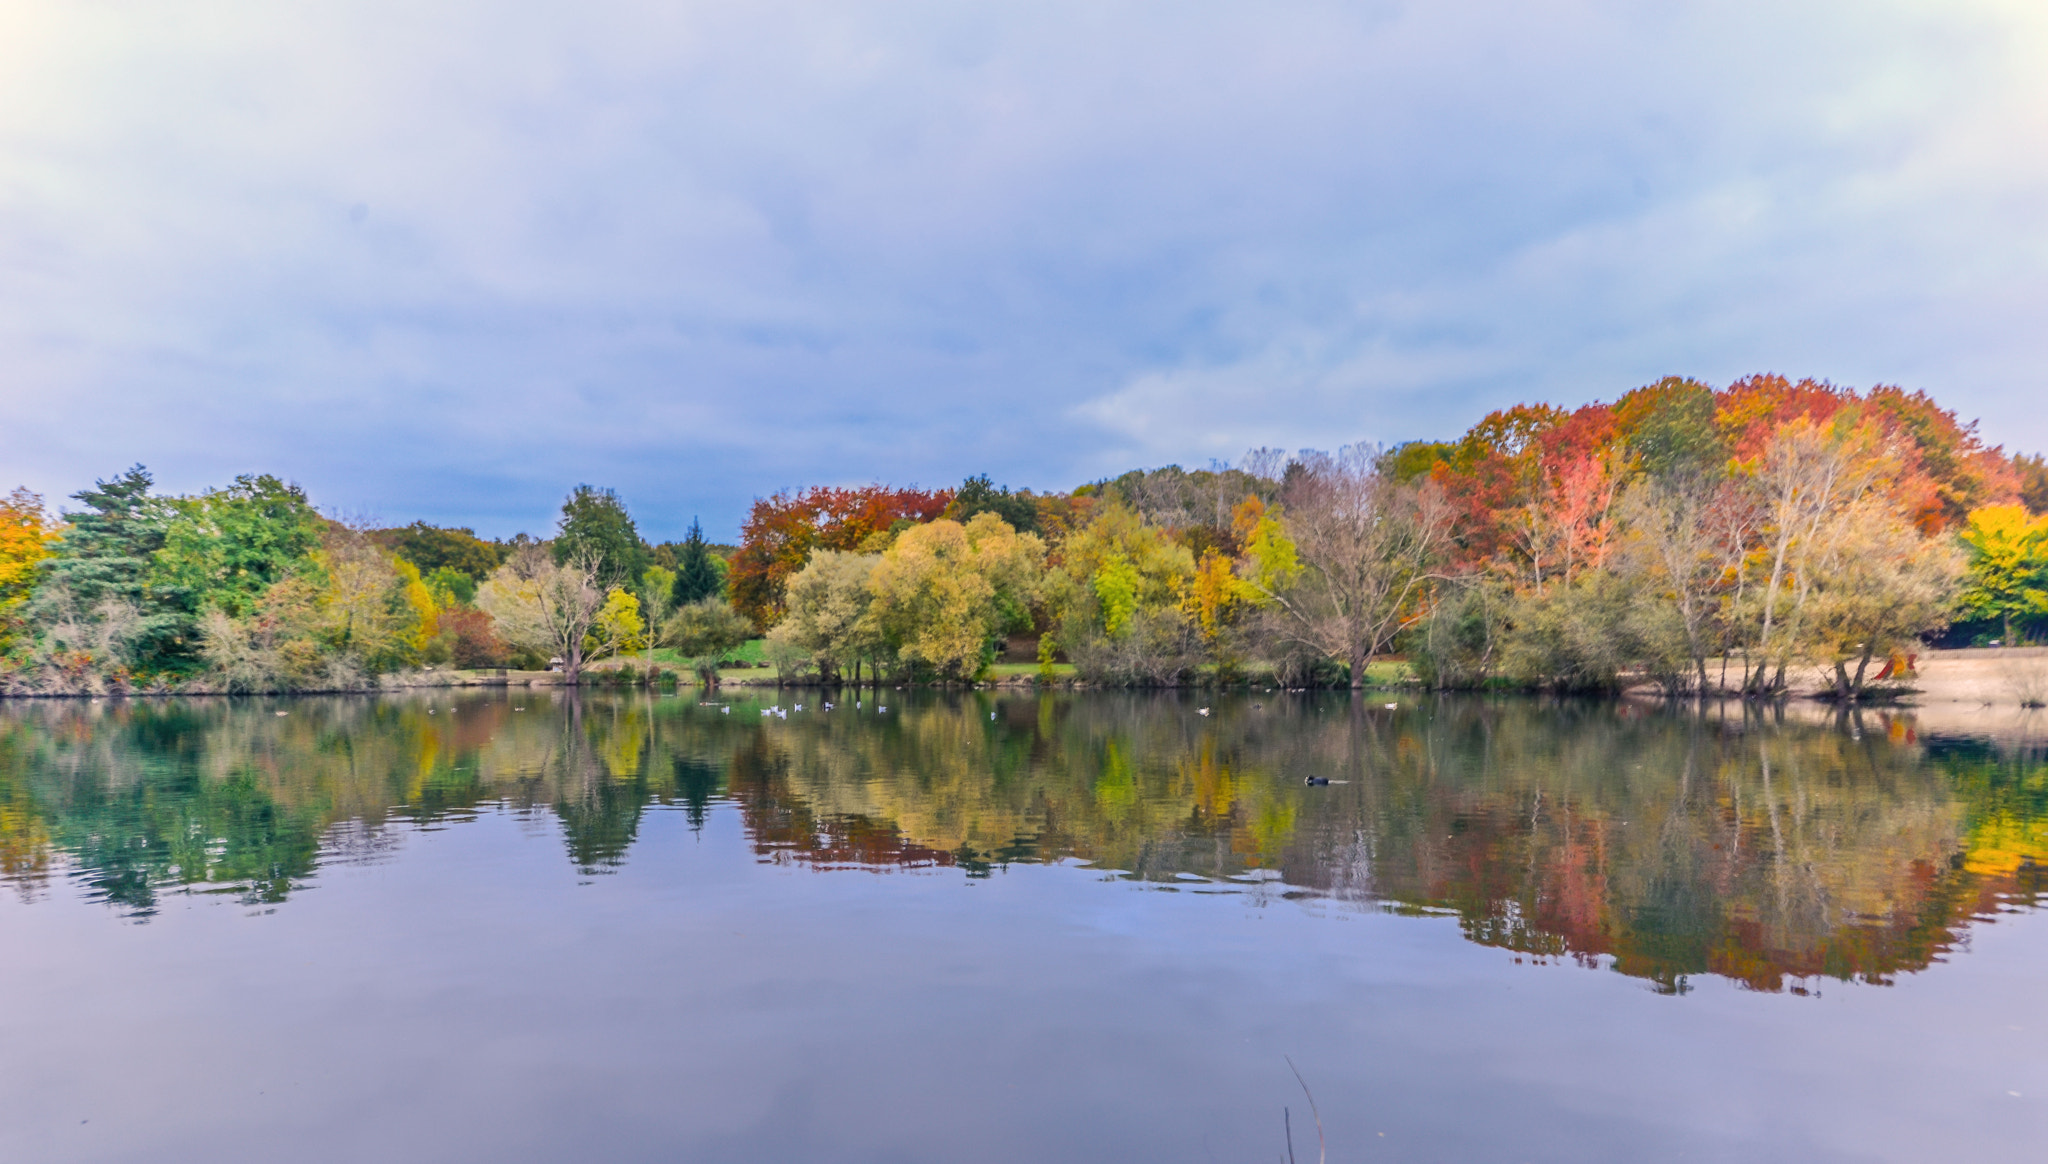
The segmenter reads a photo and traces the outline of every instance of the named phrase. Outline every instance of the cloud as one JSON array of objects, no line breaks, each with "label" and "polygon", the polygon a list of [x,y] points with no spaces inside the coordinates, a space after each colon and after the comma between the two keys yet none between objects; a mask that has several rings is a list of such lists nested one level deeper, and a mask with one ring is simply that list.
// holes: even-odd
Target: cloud
[{"label": "cloud", "polygon": [[538,529],[577,480],[617,485],[657,535],[680,531],[694,513],[729,535],[753,495],[821,480],[948,483],[972,472],[1052,488],[1139,463],[1235,456],[1246,448],[1448,434],[1515,398],[1604,398],[1671,371],[1724,379],[1759,369],[1924,387],[2021,447],[2048,445],[2037,406],[2048,285],[2046,16],[2024,4],[1307,4],[1257,10],[1231,5],[659,4],[601,0],[571,9],[479,3],[13,4],[0,24],[0,467],[54,494],[143,459],[178,489],[257,469],[297,476],[326,505],[511,530]]}]

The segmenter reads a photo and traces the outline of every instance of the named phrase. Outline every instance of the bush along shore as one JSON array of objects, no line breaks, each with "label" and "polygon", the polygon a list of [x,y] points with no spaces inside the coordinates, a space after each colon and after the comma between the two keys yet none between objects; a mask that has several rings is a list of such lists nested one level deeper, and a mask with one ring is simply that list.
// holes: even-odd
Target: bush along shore
[{"label": "bush along shore", "polygon": [[814,487],[757,499],[732,546],[709,543],[695,521],[682,541],[649,542],[616,492],[578,485],[547,536],[484,540],[468,528],[359,526],[322,516],[298,486],[260,474],[190,496],[163,496],[141,466],[77,492],[63,513],[22,489],[0,504],[0,694],[350,691],[502,681],[508,683],[1040,684],[1305,688],[1382,686],[1607,694],[1648,687],[1670,696],[1889,700],[1923,687],[1934,647],[2015,647],[2048,632],[2048,465],[1992,446],[1926,395],[1883,386],[1860,390],[1764,374],[1719,387],[1673,378],[1575,409],[1529,404],[1491,413],[1457,439],[1297,452],[1255,449],[1234,465],[1137,470],[1056,493],[1009,489],[977,476],[952,489]]}]

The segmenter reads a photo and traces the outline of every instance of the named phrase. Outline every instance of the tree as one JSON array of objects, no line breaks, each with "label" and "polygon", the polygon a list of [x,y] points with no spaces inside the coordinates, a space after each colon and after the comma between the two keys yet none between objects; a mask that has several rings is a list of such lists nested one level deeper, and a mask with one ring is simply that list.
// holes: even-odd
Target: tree
[{"label": "tree", "polygon": [[[1925,538],[1887,499],[1872,495],[1844,508],[1826,535],[1826,546],[1809,567],[1815,575],[1811,620],[1818,655],[1833,666],[1835,695],[1842,700],[1858,699],[1864,691],[1871,659],[1911,643],[1946,624],[1962,568],[1958,554],[1946,537]],[[1846,666],[1851,659],[1856,663],[1853,675]]]},{"label": "tree", "polygon": [[[1893,463],[1885,436],[1878,426],[1859,422],[1854,415],[1832,419],[1825,427],[1806,414],[1780,426],[1745,468],[1747,484],[1757,498],[1762,543],[1749,559],[1763,574],[1758,585],[1748,588],[1746,649],[1754,651],[1755,670],[1744,677],[1742,690],[1753,693],[1783,689],[1788,662],[1800,651],[1803,609],[1818,573],[1811,567],[1826,550],[1825,532],[1842,511],[1884,481]],[[1775,677],[1766,677],[1771,666],[1777,667]]]},{"label": "tree", "polygon": [[375,536],[380,543],[418,567],[423,574],[432,575],[444,569],[460,573],[474,582],[480,582],[503,561],[505,549],[481,539],[469,527],[438,527],[421,520],[404,527],[376,531]]},{"label": "tree", "polygon": [[623,589],[611,588],[583,641],[585,658],[593,660],[640,649],[645,643],[646,623],[640,612],[640,604],[634,596]]},{"label": "tree", "polygon": [[[87,508],[67,516],[67,524],[55,544],[25,614],[42,629],[64,625],[73,641],[99,643],[101,652],[89,666],[119,669],[171,669],[188,664],[193,626],[188,615],[153,599],[145,588],[153,556],[161,548],[174,512],[167,500],[150,494],[154,479],[139,463],[111,481],[101,480],[72,496]],[[90,628],[99,621],[111,624],[104,634]]]},{"label": "tree", "polygon": [[1434,566],[1447,550],[1454,511],[1435,482],[1399,483],[1376,447],[1355,444],[1332,454],[1310,453],[1290,472],[1284,496],[1284,524],[1302,570],[1289,584],[1263,584],[1260,589],[1278,606],[1288,638],[1349,664],[1351,687],[1363,686],[1367,666],[1418,612],[1417,602]]},{"label": "tree", "polygon": [[2030,513],[2037,515],[2048,514],[2048,459],[2039,454],[2026,455],[2014,454],[2011,468],[2018,483],[2020,499]]},{"label": "tree", "polygon": [[992,513],[1019,532],[1035,532],[1037,528],[1037,500],[1029,490],[1013,492],[1007,487],[997,488],[987,474],[967,478],[955,493],[945,515],[963,524],[981,513]]},{"label": "tree", "polygon": [[647,563],[647,551],[624,504],[614,490],[579,484],[564,502],[558,530],[550,551],[557,566],[576,561],[591,563],[605,580],[636,583]]},{"label": "tree", "polygon": [[319,635],[329,650],[348,659],[361,671],[373,675],[417,663],[422,647],[435,631],[435,607],[415,568],[387,553],[367,531],[336,525],[328,528],[315,561],[322,583],[317,594]]},{"label": "tree", "polygon": [[718,683],[719,666],[729,653],[745,643],[753,633],[752,622],[717,597],[708,597],[680,607],[671,618],[664,631],[664,640],[688,660],[705,687],[715,687]]},{"label": "tree", "polygon": [[822,550],[813,553],[807,565],[787,582],[785,618],[769,631],[769,642],[798,650],[816,667],[825,683],[837,681],[849,664],[858,683],[861,663],[877,665],[888,648],[875,612],[869,583],[881,555]]},{"label": "tree", "polygon": [[2021,505],[1986,506],[1971,513],[1961,539],[1970,554],[1960,600],[1961,611],[1974,618],[1999,618],[2003,627],[2003,641],[2007,646],[2015,644],[2015,620],[2027,621],[2048,616],[2048,516],[2034,517]]},{"label": "tree", "polygon": [[1711,632],[1723,589],[1726,559],[1712,510],[1728,493],[1723,482],[1698,470],[1650,477],[1631,488],[1623,501],[1623,519],[1631,534],[1627,566],[1660,600],[1670,605],[1700,692],[1704,695],[1709,685],[1706,660],[1716,643]]},{"label": "tree", "polygon": [[1029,621],[1029,606],[1035,594],[1044,556],[1043,544],[1035,535],[1018,533],[992,513],[982,513],[964,525],[944,519],[906,530],[875,565],[868,584],[874,595],[876,619],[900,658],[953,678],[972,678],[990,661],[994,636]]},{"label": "tree", "polygon": [[0,501],[0,653],[9,648],[11,636],[20,624],[20,614],[35,586],[39,564],[50,556],[50,548],[60,532],[45,514],[42,497],[22,486]]},{"label": "tree", "polygon": [[649,654],[650,663],[652,651],[660,645],[661,631],[677,607],[673,597],[675,575],[673,571],[660,565],[649,565],[644,572],[639,585],[634,592],[645,630],[641,637],[643,647]]},{"label": "tree", "polygon": [[692,525],[678,555],[672,589],[673,605],[680,607],[722,594],[725,588],[725,572],[706,544],[699,521],[693,516]]},{"label": "tree", "polygon": [[[1114,496],[1088,509],[1084,523],[1067,533],[1044,580],[1042,599],[1054,631],[1040,640],[1040,660],[1049,663],[1055,650],[1063,650],[1096,679],[1130,679],[1134,676],[1111,673],[1133,657],[1129,651],[1102,649],[1156,613],[1182,618],[1178,608],[1197,567],[1191,551]],[[1147,667],[1146,681],[1159,680],[1158,668]]]},{"label": "tree", "polygon": [[146,575],[150,594],[193,615],[216,608],[233,617],[246,616],[269,586],[307,564],[308,555],[320,545],[322,524],[302,489],[269,475],[241,475],[230,486],[172,502],[174,514]]},{"label": "tree", "polygon": [[558,563],[547,555],[514,553],[478,590],[477,606],[492,616],[496,634],[511,645],[562,659],[567,684],[578,684],[585,661],[585,644],[609,599],[608,588],[603,583],[603,561],[596,551]]},{"label": "tree", "polygon": [[763,630],[777,622],[783,613],[784,585],[803,566],[814,549],[863,550],[869,542],[902,527],[938,519],[953,496],[946,490],[893,489],[879,484],[860,488],[817,487],[756,500],[742,529],[742,544],[732,558],[729,578],[732,604]]}]

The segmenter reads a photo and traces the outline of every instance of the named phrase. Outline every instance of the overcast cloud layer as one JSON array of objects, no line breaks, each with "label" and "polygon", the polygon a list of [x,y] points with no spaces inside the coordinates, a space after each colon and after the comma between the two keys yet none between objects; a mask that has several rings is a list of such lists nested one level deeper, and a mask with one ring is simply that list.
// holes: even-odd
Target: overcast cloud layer
[{"label": "overcast cloud layer", "polygon": [[731,536],[752,496],[807,483],[953,484],[969,473],[1057,489],[1136,465],[1201,464],[1247,450],[1456,434],[1490,408],[1529,398],[1577,405],[1676,372],[1720,383],[1754,370],[1928,389],[2012,448],[2048,447],[2048,7],[2037,3],[1117,4],[477,2],[173,4],[19,0],[0,11],[0,473],[57,497],[142,460],[179,491],[262,470],[300,480],[331,511],[539,532],[576,481],[619,487],[652,537],[674,536],[699,512],[713,536]]}]

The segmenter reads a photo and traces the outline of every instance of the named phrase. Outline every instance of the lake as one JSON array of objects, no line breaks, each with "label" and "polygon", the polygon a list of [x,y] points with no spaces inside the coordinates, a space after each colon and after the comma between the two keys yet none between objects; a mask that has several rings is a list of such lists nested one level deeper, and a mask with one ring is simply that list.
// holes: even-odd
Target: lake
[{"label": "lake", "polygon": [[1295,694],[735,691],[720,696],[509,689],[363,698],[0,703],[0,1158],[11,1161],[390,1160],[1256,1161],[1317,1159],[1317,1112],[1331,1161],[1849,1161],[2038,1157],[2048,1142],[2048,925],[2039,909],[2048,859],[2048,755],[2022,723],[1983,737],[1922,738],[1909,714],[1669,710],[1653,704]]}]

